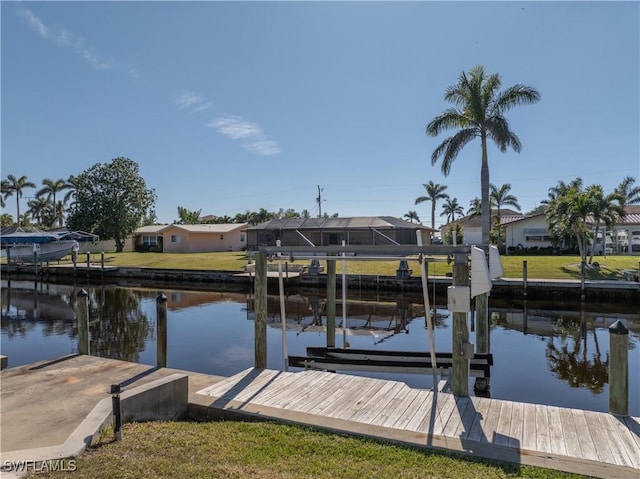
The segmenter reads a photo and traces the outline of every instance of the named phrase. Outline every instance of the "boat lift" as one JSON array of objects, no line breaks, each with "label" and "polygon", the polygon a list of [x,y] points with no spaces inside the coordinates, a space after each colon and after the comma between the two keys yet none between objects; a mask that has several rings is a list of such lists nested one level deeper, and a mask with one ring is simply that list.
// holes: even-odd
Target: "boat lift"
[{"label": "boat lift", "polygon": [[[456,324],[465,324],[471,297],[490,292],[492,279],[502,275],[502,267],[497,249],[491,245],[488,249],[490,260],[487,264],[485,251],[475,246],[422,245],[422,234],[417,231],[417,245],[387,245],[383,246],[353,245],[310,247],[301,246],[283,247],[278,240],[276,247],[261,246],[256,253],[256,309],[255,337],[256,367],[266,367],[266,273],[266,261],[276,261],[278,265],[279,290],[282,328],[283,369],[302,364],[323,369],[330,369],[334,366],[322,366],[318,357],[305,358],[289,357],[287,350],[285,301],[282,271],[282,263],[310,259],[342,262],[343,340],[343,351],[349,347],[346,338],[346,261],[375,261],[386,260],[415,261],[420,265],[425,312],[430,348],[428,365],[422,360],[416,372],[432,372],[435,390],[438,383],[438,375],[446,368],[451,367],[454,381],[454,394],[456,394],[456,383],[464,385],[458,388],[458,395],[466,395],[471,362],[481,365],[474,377],[489,377],[487,368],[492,362],[492,356],[485,354],[475,357],[473,344],[468,341],[468,331],[457,331]],[[459,344],[452,353],[439,353],[451,355],[450,362],[439,360],[435,351],[435,341],[428,294],[426,266],[428,262],[445,261],[450,262],[454,259],[454,284],[448,288],[448,308],[454,315],[454,344]],[[468,260],[470,253],[472,263],[470,288],[468,279],[469,275]],[[464,371],[458,370],[456,379],[456,364],[463,367]],[[340,361],[347,363],[350,359],[342,357]],[[396,352],[402,356],[410,353]],[[368,358],[357,361],[370,361]],[[355,354],[358,350],[349,350]],[[337,359],[334,354],[331,360]]]}]

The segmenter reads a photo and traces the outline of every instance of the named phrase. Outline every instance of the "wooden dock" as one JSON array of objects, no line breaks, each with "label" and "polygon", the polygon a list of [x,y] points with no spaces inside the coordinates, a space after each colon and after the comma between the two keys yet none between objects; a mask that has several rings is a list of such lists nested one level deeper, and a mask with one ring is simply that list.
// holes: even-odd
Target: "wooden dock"
[{"label": "wooden dock", "polygon": [[196,393],[211,398],[205,400],[209,408],[272,420],[283,421],[418,446],[440,449],[486,458],[544,467],[604,478],[640,478],[640,418],[628,417],[624,418],[605,413],[476,397],[456,397],[451,394],[410,388],[405,383],[317,371],[288,372],[251,368]]}]

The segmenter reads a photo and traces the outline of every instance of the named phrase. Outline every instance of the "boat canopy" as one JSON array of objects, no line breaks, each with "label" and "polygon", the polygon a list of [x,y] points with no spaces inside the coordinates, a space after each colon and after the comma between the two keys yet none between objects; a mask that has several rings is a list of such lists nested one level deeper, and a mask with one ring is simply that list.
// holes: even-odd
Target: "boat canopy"
[{"label": "boat canopy", "polygon": [[23,231],[17,230],[10,233],[0,235],[0,244],[5,245],[19,245],[39,243],[40,244],[68,240],[75,240],[79,242],[97,242],[100,238],[96,235],[79,231],[35,231]]}]

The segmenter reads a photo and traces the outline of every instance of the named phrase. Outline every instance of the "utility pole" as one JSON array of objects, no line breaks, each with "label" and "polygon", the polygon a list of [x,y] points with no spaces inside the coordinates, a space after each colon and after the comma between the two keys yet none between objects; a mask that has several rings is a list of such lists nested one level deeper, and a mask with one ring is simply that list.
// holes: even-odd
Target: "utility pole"
[{"label": "utility pole", "polygon": [[317,186],[318,190],[318,196],[316,199],[316,200],[318,204],[318,218],[321,218],[322,216],[321,205],[322,204],[321,193],[323,191],[323,187],[322,189],[319,185]]}]

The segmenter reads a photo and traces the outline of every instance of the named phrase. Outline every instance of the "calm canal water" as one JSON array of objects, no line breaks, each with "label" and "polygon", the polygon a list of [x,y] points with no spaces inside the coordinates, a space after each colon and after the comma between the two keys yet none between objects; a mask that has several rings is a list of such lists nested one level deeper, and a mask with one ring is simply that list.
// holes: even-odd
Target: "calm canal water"
[{"label": "calm canal water", "polygon": [[[611,305],[522,303],[511,305],[492,300],[490,305],[491,325],[490,339],[494,362],[491,372],[491,397],[511,400],[603,411],[608,411],[608,358],[609,334],[606,328],[616,320],[621,319],[629,330],[629,414],[640,417],[640,312],[628,305]],[[89,286],[90,308],[90,354],[156,366],[156,297],[161,291],[168,297],[167,367],[228,376],[253,366],[254,332],[252,295],[248,293],[131,288],[112,286]],[[1,350],[13,367],[77,352],[78,334],[73,306],[79,288],[73,286],[12,281],[11,288],[2,280]],[[388,295],[368,297],[350,292],[347,303],[346,326],[343,330],[341,300],[337,306],[336,346],[341,347],[346,340],[352,348],[427,351],[429,345],[421,296]],[[287,347],[290,355],[306,356],[306,346],[326,346],[324,297],[315,292],[291,293],[286,296]],[[268,298],[268,368],[281,369],[283,362],[279,297],[274,295]],[[451,315],[438,306],[435,333],[436,351],[451,351]],[[403,381],[413,387],[432,388],[432,376],[403,374],[352,373]],[[475,343],[473,330],[469,339]],[[471,378],[469,392],[474,391]]]}]

